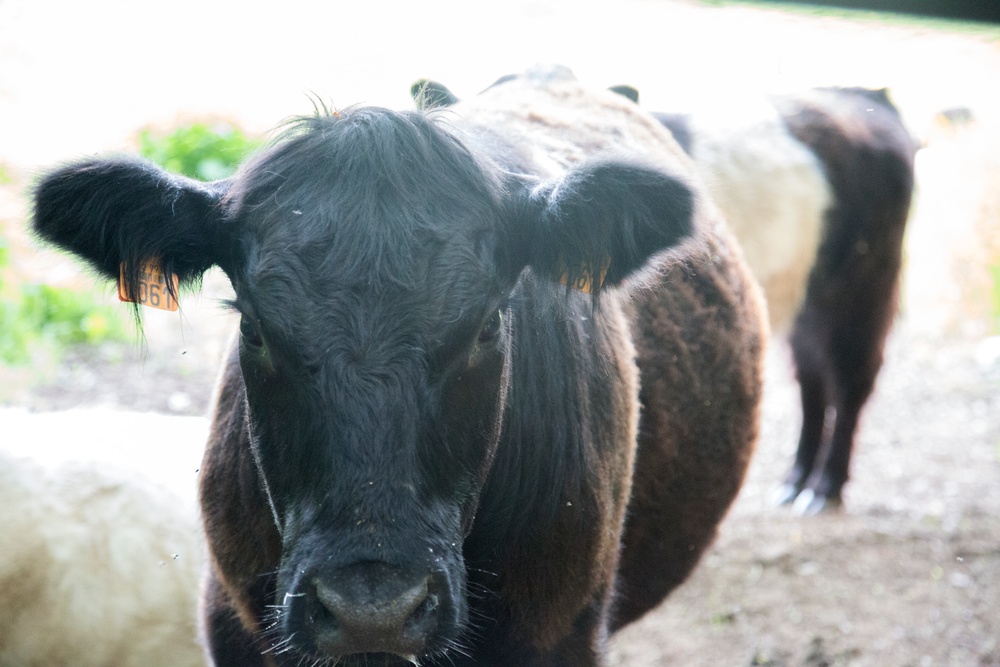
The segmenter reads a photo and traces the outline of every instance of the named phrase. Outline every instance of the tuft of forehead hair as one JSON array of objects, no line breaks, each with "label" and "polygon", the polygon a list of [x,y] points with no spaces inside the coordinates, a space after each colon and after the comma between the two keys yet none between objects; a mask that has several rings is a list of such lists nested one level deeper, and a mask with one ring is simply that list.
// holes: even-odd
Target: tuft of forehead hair
[{"label": "tuft of forehead hair", "polygon": [[333,112],[321,109],[315,115],[292,120],[273,144],[243,165],[226,199],[231,216],[248,226],[260,265],[246,268],[254,275],[277,270],[277,265],[295,261],[309,274],[343,286],[360,281],[370,286],[383,283],[398,288],[417,288],[430,263],[447,246],[464,245],[467,259],[485,260],[483,245],[495,240],[505,187],[501,172],[484,157],[472,154],[441,114],[360,106]]}]

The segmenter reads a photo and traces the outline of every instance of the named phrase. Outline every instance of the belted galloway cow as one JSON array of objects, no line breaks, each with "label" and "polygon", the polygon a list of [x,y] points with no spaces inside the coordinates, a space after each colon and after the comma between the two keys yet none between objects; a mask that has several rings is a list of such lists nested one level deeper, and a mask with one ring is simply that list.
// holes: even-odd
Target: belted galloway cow
[{"label": "belted galloway cow", "polygon": [[707,188],[724,213],[744,251],[748,263],[764,290],[774,331],[788,330],[800,392],[802,423],[795,458],[775,499],[809,515],[841,506],[861,411],[872,393],[883,361],[884,345],[897,311],[904,236],[914,188],[915,143],[885,89],[821,88],[762,99],[751,105],[737,101],[723,105],[723,112],[700,114],[653,113],[683,142]]},{"label": "belted galloway cow", "polygon": [[760,296],[716,208],[690,177],[691,165],[665,128],[623,97],[579,85],[566,71],[536,72],[442,112],[353,107],[299,120],[228,180],[200,184],[131,158],[90,159],[54,170],[36,187],[34,225],[40,236],[79,255],[135,295],[148,264],[189,283],[217,264],[232,281],[241,327],[223,367],[201,477],[201,506],[211,559],[203,588],[203,633],[216,665],[601,665],[607,635],[655,606],[692,571],[740,487],[757,434],[765,324]]}]

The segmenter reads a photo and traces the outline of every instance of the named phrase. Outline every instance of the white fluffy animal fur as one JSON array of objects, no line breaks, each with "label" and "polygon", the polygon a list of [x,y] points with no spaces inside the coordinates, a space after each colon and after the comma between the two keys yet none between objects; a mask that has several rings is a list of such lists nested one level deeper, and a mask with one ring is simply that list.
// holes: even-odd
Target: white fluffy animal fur
[{"label": "white fluffy animal fur", "polygon": [[790,135],[774,107],[764,99],[747,96],[692,111],[690,118],[691,154],[696,170],[741,244],[746,260],[766,293],[772,330],[783,331],[788,329],[803,300],[809,273],[814,263],[821,238],[824,214],[830,203],[832,192],[815,155]]},{"label": "white fluffy animal fur", "polygon": [[50,469],[31,459],[0,450],[0,667],[118,666],[141,667],[205,665],[202,650],[197,641],[196,610],[202,548],[194,503],[146,480],[90,462],[74,462]]}]

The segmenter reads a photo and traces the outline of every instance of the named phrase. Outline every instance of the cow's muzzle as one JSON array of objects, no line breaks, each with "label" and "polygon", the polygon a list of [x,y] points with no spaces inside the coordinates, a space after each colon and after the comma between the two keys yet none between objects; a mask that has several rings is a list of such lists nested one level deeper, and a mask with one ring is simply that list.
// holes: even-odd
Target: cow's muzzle
[{"label": "cow's muzzle", "polygon": [[425,571],[417,572],[379,562],[361,562],[327,572],[319,571],[303,573],[298,582],[298,592],[290,596],[289,613],[296,631],[304,633],[303,639],[321,656],[339,657],[357,654],[394,654],[412,662],[424,652],[428,640],[436,634],[440,622],[442,602],[445,592],[440,578]]}]

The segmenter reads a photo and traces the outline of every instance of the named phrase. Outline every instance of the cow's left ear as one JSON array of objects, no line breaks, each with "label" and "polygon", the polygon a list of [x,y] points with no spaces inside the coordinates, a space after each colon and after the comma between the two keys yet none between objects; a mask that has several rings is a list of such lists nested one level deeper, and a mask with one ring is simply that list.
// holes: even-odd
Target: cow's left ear
[{"label": "cow's left ear", "polygon": [[526,223],[519,236],[526,244],[527,262],[536,273],[597,293],[602,286],[616,285],[646,264],[652,255],[676,245],[693,233],[694,194],[687,183],[661,169],[626,162],[596,162],[573,169],[560,179],[537,185],[531,191]]}]

